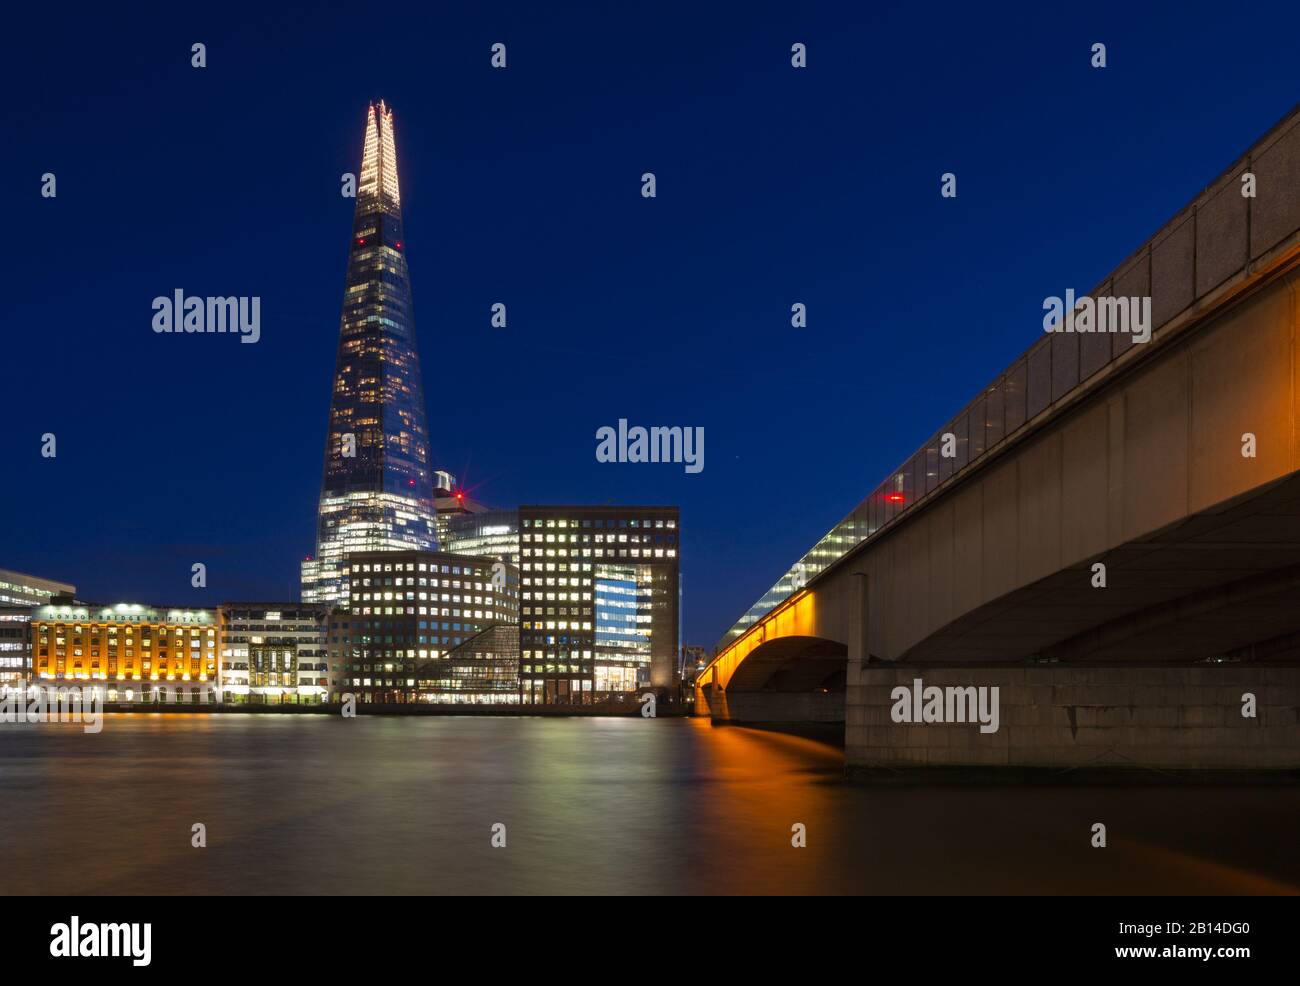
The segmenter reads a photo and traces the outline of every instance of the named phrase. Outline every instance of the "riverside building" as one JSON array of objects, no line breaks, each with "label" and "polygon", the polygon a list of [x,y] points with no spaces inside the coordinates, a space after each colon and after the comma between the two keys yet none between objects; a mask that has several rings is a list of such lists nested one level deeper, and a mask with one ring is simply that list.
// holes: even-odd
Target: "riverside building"
[{"label": "riverside building", "polygon": [[667,697],[674,686],[678,652],[679,508],[664,506],[528,506],[520,508],[521,652],[520,669],[523,704],[595,704],[633,699],[638,692],[651,687]]},{"label": "riverside building", "polygon": [[220,606],[222,638],[220,682],[223,700],[227,702],[257,704],[285,704],[318,703],[328,700],[329,680],[326,639],[329,625],[329,608],[325,605],[293,602],[271,603],[230,602]]},{"label": "riverside building", "polygon": [[100,686],[108,702],[211,701],[219,678],[218,656],[221,650],[221,630],[218,610],[207,608],[163,608],[127,603],[104,605],[57,602],[34,608],[31,619],[33,659],[32,683],[44,685]]},{"label": "riverside building", "polygon": [[[517,570],[509,563],[442,552],[367,552],[349,558],[347,575],[353,587],[349,612],[336,611],[330,622],[329,647],[335,697],[349,692],[365,703],[419,701],[422,692],[432,696],[427,701],[459,701],[448,696],[455,692],[507,691],[517,696],[517,651],[511,654],[502,637],[474,639],[494,626],[519,626],[519,579]],[[468,687],[435,684],[470,678],[500,680],[503,674],[509,682],[509,689]],[[469,671],[457,672],[450,656],[467,643],[474,643],[456,657]]]},{"label": "riverside building", "polygon": [[56,598],[72,598],[75,594],[75,585],[7,570],[0,570],[0,688],[22,685],[31,674],[31,647],[30,622],[32,609]]}]

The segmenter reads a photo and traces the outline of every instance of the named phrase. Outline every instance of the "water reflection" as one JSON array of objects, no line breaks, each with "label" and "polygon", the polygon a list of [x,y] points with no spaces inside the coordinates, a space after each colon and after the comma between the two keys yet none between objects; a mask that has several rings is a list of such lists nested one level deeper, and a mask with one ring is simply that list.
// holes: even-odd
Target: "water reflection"
[{"label": "water reflection", "polygon": [[[282,717],[176,715],[110,715],[98,736],[71,726],[0,726],[0,828],[9,893],[735,893],[1300,893],[1300,791],[1296,788],[863,788],[842,782],[840,751],[810,740],[692,720]],[[1109,848],[1091,849],[1088,830],[1098,820],[1108,826]],[[191,848],[191,825],[206,825],[208,848]],[[490,847],[491,825],[506,824],[507,848]],[[807,849],[791,848],[791,825],[806,825]]]}]

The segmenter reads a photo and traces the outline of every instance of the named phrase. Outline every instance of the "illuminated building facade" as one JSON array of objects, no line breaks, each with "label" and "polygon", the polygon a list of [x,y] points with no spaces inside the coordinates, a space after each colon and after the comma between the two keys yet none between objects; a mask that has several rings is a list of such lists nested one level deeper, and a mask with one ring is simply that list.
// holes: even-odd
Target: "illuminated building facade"
[{"label": "illuminated building facade", "polygon": [[318,703],[328,699],[327,637],[329,609],[326,605],[286,602],[281,603],[225,603],[220,607],[222,638],[220,683],[223,700],[231,703],[272,704]]},{"label": "illuminated building facade", "polygon": [[508,562],[517,567],[520,561],[519,544],[519,512],[514,509],[486,509],[480,512],[461,514],[447,517],[445,521],[445,539],[440,542],[446,550],[459,554],[494,558]]},{"label": "illuminated building facade", "polygon": [[75,595],[75,585],[7,570],[0,569],[0,605],[17,606],[34,606],[46,604],[56,597],[71,597]]},{"label": "illuminated building facade", "polygon": [[650,644],[650,581],[638,579],[638,566],[627,564],[596,564],[594,571],[594,680],[593,690],[597,695],[612,694],[620,697],[635,693],[640,688],[650,686],[651,649]]},{"label": "illuminated building facade", "polygon": [[31,647],[30,624],[32,608],[49,603],[53,599],[65,597],[70,600],[76,594],[74,585],[0,569],[0,688],[22,684],[31,675]]},{"label": "illuminated building facade", "polygon": [[30,672],[31,662],[31,646],[30,629],[31,607],[15,606],[0,606],[0,689],[24,684]]},{"label": "illuminated building facade", "polygon": [[520,508],[521,650],[521,687],[523,704],[590,704],[634,698],[638,689],[650,687],[669,695],[674,685],[678,653],[679,511],[674,507],[531,506]]},{"label": "illuminated building facade", "polygon": [[[519,624],[519,572],[508,563],[441,552],[367,552],[347,559],[352,593],[350,612],[335,612],[329,630],[329,659],[335,696],[352,692],[362,702],[416,702],[422,680],[438,680],[435,665],[491,626]],[[509,662],[511,655],[501,655],[501,660]]]},{"label": "illuminated building facade", "polygon": [[216,609],[161,609],[134,604],[106,606],[68,602],[39,606],[32,611],[33,683],[44,685],[103,686],[105,700],[126,702],[211,699],[213,689],[219,684],[220,622]]},{"label": "illuminated building facade", "polygon": [[382,103],[370,106],[356,201],[327,436],[315,555],[302,563],[302,601],[348,605],[347,557],[356,552],[437,548],[434,500],[427,425],[401,213],[392,112]]}]

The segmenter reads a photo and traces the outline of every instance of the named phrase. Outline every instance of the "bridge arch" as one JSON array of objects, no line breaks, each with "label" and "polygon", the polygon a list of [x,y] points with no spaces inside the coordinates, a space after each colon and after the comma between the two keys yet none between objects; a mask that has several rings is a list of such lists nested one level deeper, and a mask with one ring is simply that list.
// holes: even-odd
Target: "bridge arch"
[{"label": "bridge arch", "polygon": [[744,661],[734,670],[726,687],[731,693],[765,691],[798,692],[828,688],[836,684],[843,689],[843,675],[847,659],[846,644],[816,636],[794,635],[768,639],[750,651]]}]

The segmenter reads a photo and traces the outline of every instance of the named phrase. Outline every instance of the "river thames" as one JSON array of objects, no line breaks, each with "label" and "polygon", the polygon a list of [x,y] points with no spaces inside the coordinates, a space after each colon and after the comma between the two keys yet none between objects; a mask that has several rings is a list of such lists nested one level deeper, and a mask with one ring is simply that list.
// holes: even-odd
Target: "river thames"
[{"label": "river thames", "polygon": [[[1300,893],[1300,787],[864,787],[843,782],[841,751],[813,740],[687,719],[564,719],[291,715],[106,715],[101,733],[88,735],[77,725],[0,725],[0,842],[5,848],[5,887],[9,894],[648,894],[913,893],[1226,894]],[[1092,825],[1106,825],[1107,848],[1092,848]],[[795,824],[806,828],[806,849],[790,845]],[[206,848],[191,846],[195,824],[206,827]],[[497,823],[504,825],[505,847],[491,845]]]}]

